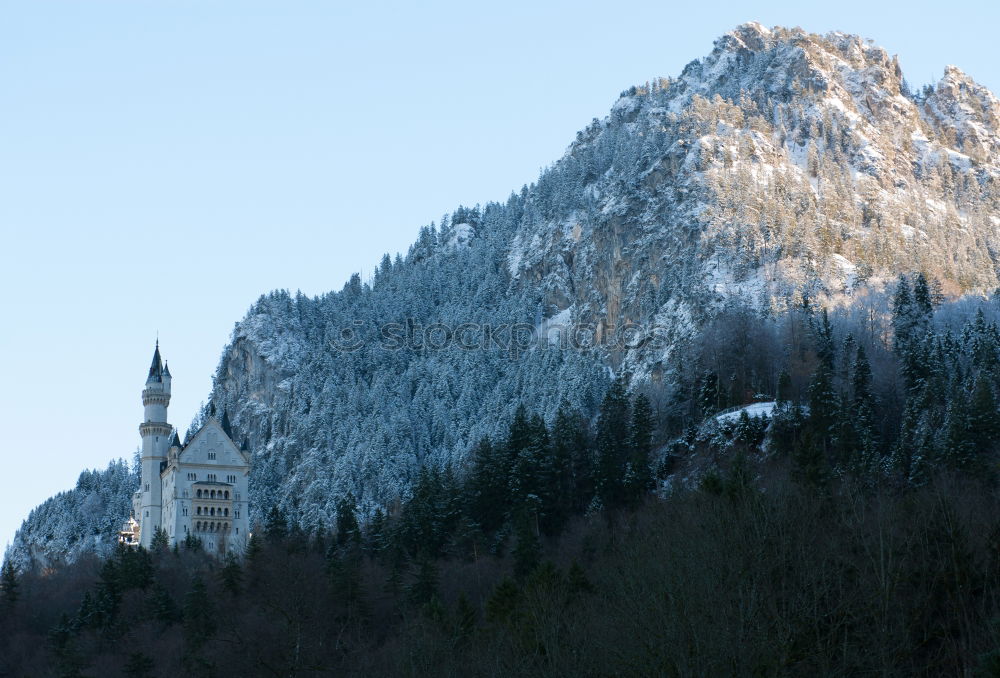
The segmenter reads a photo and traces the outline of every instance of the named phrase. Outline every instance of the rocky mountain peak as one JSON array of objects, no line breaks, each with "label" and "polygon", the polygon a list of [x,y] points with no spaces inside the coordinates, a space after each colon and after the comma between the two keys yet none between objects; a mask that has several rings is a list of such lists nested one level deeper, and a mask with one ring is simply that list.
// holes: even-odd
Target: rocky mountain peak
[{"label": "rocky mountain peak", "polygon": [[[904,273],[922,272],[946,295],[993,290],[1000,280],[1000,101],[958,68],[948,67],[938,85],[911,94],[897,59],[872,42],[848,33],[817,34],[749,22],[720,37],[708,55],[692,62],[675,78],[666,77],[625,90],[605,117],[580,130],[565,154],[531,185],[481,209],[460,208],[440,225],[425,226],[406,258],[385,259],[368,283],[355,276],[343,290],[314,299],[277,292],[262,297],[235,329],[218,369],[211,401],[230,414],[239,439],[247,438],[254,455],[252,502],[259,507],[279,506],[304,525],[330,524],[335,498],[352,492],[367,512],[405,496],[421,467],[459,462],[483,435],[496,436],[522,400],[550,419],[564,399],[582,411],[593,411],[611,374],[628,375],[632,384],[672,383],[686,346],[730,304],[772,317],[804,304],[860,308]],[[486,328],[490,340],[467,351],[451,343],[438,350],[421,341],[421,328]],[[19,554],[47,541],[49,519],[41,515],[17,538]],[[537,345],[513,346],[511,327],[536,330]]]}]

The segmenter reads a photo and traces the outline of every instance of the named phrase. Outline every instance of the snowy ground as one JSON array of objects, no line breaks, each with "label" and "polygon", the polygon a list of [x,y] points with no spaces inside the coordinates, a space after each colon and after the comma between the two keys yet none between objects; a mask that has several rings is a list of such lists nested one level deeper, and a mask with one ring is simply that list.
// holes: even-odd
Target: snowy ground
[{"label": "snowy ground", "polygon": [[771,417],[776,406],[776,402],[763,402],[749,405],[730,411],[725,412],[716,416],[716,420],[721,423],[738,419],[743,411],[746,411],[749,417],[758,417],[764,415]]}]

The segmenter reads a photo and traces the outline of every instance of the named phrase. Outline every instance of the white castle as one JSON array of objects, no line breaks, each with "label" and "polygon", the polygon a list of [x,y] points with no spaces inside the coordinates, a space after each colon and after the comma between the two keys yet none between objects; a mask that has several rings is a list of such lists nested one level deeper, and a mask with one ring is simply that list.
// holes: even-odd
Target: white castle
[{"label": "white castle", "polygon": [[182,444],[175,429],[167,422],[167,410],[171,395],[171,376],[168,368],[162,361],[157,343],[143,392],[144,420],[139,428],[142,439],[141,466],[141,484],[133,499],[133,516],[121,532],[120,539],[123,543],[150,548],[157,529],[163,530],[170,545],[182,542],[190,535],[199,538],[207,551],[221,555],[231,552],[241,553],[249,539],[248,504],[247,498],[250,454],[232,442],[228,419],[224,414],[220,423],[215,417],[213,408],[204,424]]}]

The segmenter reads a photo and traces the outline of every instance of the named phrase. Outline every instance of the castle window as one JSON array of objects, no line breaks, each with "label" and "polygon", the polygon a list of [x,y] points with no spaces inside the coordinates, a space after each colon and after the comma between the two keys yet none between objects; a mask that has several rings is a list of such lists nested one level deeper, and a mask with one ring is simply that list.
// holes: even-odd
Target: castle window
[{"label": "castle window", "polygon": [[234,512],[234,516],[237,520],[240,516],[240,514],[239,509],[235,509]]},{"label": "castle window", "polygon": [[209,451],[208,454],[208,459],[211,460],[215,460],[216,458],[216,452],[214,451]]},{"label": "castle window", "polygon": [[199,489],[197,491],[197,497],[200,498],[202,497],[202,491],[203,490]]},{"label": "castle window", "polygon": [[200,532],[202,524],[201,521],[197,521],[196,524],[196,530]]},{"label": "castle window", "polygon": [[210,510],[210,515],[214,516],[215,514],[215,509],[213,506]]},{"label": "castle window", "polygon": [[208,480],[211,482],[215,482],[216,480],[216,475],[214,474],[208,474]]},{"label": "castle window", "polygon": [[216,491],[214,490],[212,490],[211,493],[211,498],[214,499],[216,495]]},{"label": "castle window", "polygon": [[226,499],[228,500],[229,498],[229,492],[228,490],[224,492],[225,498]]},{"label": "castle window", "polygon": [[224,515],[227,516],[229,515],[229,510],[230,509],[226,508],[224,510]]},{"label": "castle window", "polygon": [[150,487],[149,483],[146,483],[145,486],[145,491],[149,493]]},{"label": "castle window", "polygon": [[193,481],[197,479],[197,477],[196,473],[188,473],[187,475],[187,479]]},{"label": "castle window", "polygon": [[198,506],[196,510],[197,511],[197,515],[201,515],[202,511],[202,510],[201,506]]},{"label": "castle window", "polygon": [[187,516],[188,514],[188,508],[183,506],[182,511],[183,516]]}]

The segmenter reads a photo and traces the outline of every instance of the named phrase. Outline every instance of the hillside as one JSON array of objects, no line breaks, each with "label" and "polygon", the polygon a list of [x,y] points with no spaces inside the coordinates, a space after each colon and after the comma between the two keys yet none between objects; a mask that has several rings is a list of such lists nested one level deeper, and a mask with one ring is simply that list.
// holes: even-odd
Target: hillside
[{"label": "hillside", "polygon": [[[210,401],[228,413],[239,438],[247,438],[254,460],[252,497],[257,519],[275,505],[308,530],[334,521],[337,501],[351,491],[364,515],[407,496],[422,466],[464,462],[480,437],[501,435],[521,401],[550,421],[562,401],[591,417],[613,377],[623,375],[634,389],[653,391],[658,407],[681,400],[690,386],[691,350],[719,315],[739,305],[759,314],[781,315],[806,300],[846,310],[872,301],[900,273],[922,272],[942,297],[994,289],[998,285],[996,260],[1000,240],[1000,100],[953,66],[936,85],[911,92],[895,59],[865,39],[837,32],[822,36],[750,23],[720,38],[709,55],[688,65],[679,76],[632,87],[615,102],[609,115],[579,132],[567,151],[530,186],[481,208],[462,208],[424,229],[405,256],[385,257],[369,282],[355,277],[341,290],[315,299],[279,291],[263,296],[236,327],[221,359]],[[732,394],[777,393],[780,364],[746,375]],[[33,516],[17,535],[13,557],[44,548],[45,520]]]},{"label": "hillside", "polygon": [[[334,498],[351,489],[368,510],[403,492],[421,463],[461,460],[479,435],[496,433],[521,399],[551,418],[561,397],[589,412],[606,383],[605,368],[669,388],[683,361],[678,350],[733,296],[775,312],[796,304],[804,294],[845,306],[903,272],[921,271],[952,293],[995,288],[1000,167],[1000,101],[952,66],[936,87],[910,94],[896,62],[881,49],[852,35],[821,36],[747,24],[720,39],[711,55],[688,66],[679,78],[630,89],[616,102],[610,115],[579,133],[564,157],[508,202],[458,212],[436,228],[425,228],[405,258],[383,262],[368,285],[355,279],[340,292],[314,300],[277,293],[261,299],[237,328],[220,364],[212,399],[234,414],[234,425],[248,435],[259,463],[259,506],[277,504],[310,522],[329,518]],[[417,324],[530,323],[543,337],[514,361],[503,350],[384,350],[377,333],[386,323]],[[597,339],[595,349],[549,351],[553,323],[582,327],[583,336]],[[338,331],[355,328],[366,335],[357,353],[336,349]],[[629,326],[628,347],[614,340],[616,329]],[[774,382],[758,388],[773,394]]]}]

